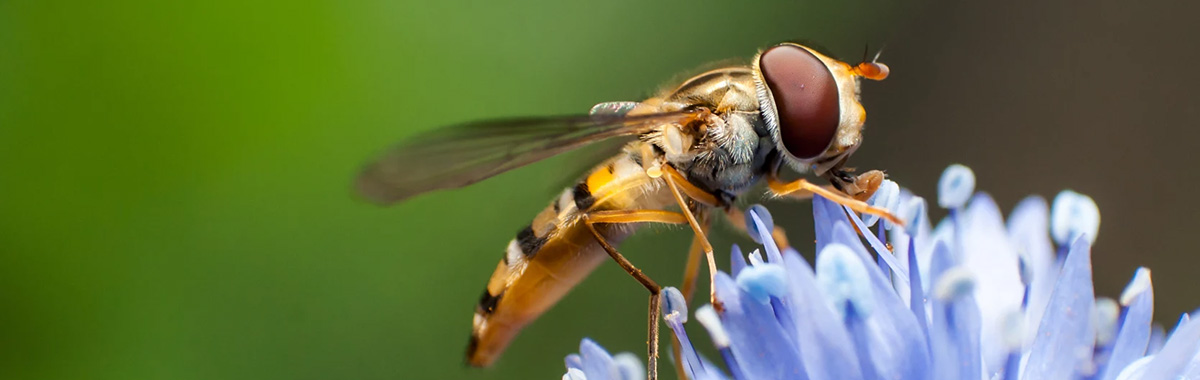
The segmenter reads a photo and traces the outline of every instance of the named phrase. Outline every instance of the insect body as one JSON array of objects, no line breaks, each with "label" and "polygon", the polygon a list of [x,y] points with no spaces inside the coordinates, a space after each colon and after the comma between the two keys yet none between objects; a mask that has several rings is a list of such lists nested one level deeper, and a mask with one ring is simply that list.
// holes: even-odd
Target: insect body
[{"label": "insect body", "polygon": [[[602,103],[587,116],[504,120],[455,126],[401,144],[365,168],[359,179],[358,190],[367,198],[387,204],[427,191],[464,186],[508,170],[590,143],[611,138],[630,138],[617,155],[599,165],[574,186],[565,190],[510,242],[477,304],[467,356],[468,363],[477,366],[491,365],[521,328],[552,306],[599,264],[611,257],[650,291],[650,319],[649,376],[654,379],[657,354],[658,286],[613,248],[643,223],[689,224],[708,260],[710,276],[715,272],[711,248],[704,233],[709,214],[714,210],[736,211],[731,203],[751,186],[765,179],[774,195],[806,197],[816,192],[857,211],[895,218],[862,202],[878,187],[883,174],[875,170],[854,177],[841,168],[847,157],[859,146],[865,114],[859,102],[860,78],[884,79],[888,67],[872,61],[852,66],[797,44],[780,44],[758,54],[751,65],[727,67],[704,72],[655,97],[639,102]],[[785,184],[777,173],[785,165],[798,172],[811,172],[830,181],[834,189],[814,185],[803,179]]]}]

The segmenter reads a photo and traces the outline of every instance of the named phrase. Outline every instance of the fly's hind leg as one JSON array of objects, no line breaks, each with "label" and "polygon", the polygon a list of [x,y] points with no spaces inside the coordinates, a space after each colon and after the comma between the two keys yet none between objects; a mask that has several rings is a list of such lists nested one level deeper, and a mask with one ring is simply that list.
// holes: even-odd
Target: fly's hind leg
[{"label": "fly's hind leg", "polygon": [[620,224],[652,222],[656,223],[679,224],[687,223],[686,217],[678,213],[660,210],[607,210],[591,212],[583,216],[583,222],[600,245],[618,265],[646,288],[650,293],[649,299],[648,344],[647,375],[649,380],[655,380],[657,376],[658,342],[659,319],[661,315],[661,287],[630,262],[611,245],[604,236],[594,225],[599,224]]}]

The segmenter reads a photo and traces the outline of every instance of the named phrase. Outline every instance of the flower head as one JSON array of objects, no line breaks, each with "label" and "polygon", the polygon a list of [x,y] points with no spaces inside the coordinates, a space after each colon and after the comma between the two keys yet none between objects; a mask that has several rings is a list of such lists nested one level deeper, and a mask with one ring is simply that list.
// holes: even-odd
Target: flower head
[{"label": "flower head", "polygon": [[[727,366],[725,372],[695,353],[683,326],[688,312],[676,290],[666,288],[666,323],[680,342],[686,375],[693,379],[773,379],[954,379],[1122,379],[1200,379],[1200,319],[1185,314],[1169,336],[1152,324],[1153,296],[1149,270],[1140,267],[1118,300],[1094,297],[1089,249],[1099,226],[1099,214],[1092,199],[1072,191],[1058,195],[1052,211],[1043,199],[1033,197],[1019,203],[1006,224],[996,204],[985,193],[972,195],[975,177],[965,166],[952,166],[943,176],[938,204],[951,209],[950,216],[932,226],[923,200],[904,191],[877,193],[870,203],[892,210],[907,222],[902,230],[878,225],[878,238],[869,225],[849,209],[819,197],[813,200],[816,234],[815,269],[794,248],[780,250],[768,236],[758,237],[766,258],[754,250],[748,264],[735,246],[731,273],[718,272],[714,283],[719,309],[707,304],[697,309],[695,319],[705,327]],[[749,208],[746,221],[754,235],[772,230],[771,218],[764,207]],[[881,190],[894,185],[887,180]]]}]

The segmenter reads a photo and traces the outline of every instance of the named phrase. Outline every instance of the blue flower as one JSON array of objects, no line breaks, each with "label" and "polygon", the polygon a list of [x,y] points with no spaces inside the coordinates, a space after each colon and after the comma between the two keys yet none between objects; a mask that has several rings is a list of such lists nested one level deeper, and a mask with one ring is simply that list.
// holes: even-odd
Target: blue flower
[{"label": "blue flower", "polygon": [[[887,181],[869,204],[888,208],[906,221],[905,228],[893,228],[868,217],[869,224],[848,209],[820,197],[813,199],[816,238],[814,266],[791,247],[781,251],[770,237],[772,218],[761,205],[748,209],[746,223],[762,247],[745,258],[734,246],[730,273],[718,272],[714,285],[718,304],[698,307],[693,318],[704,326],[725,363],[725,372],[696,353],[683,327],[688,314],[677,289],[664,289],[665,321],[680,342],[686,375],[692,379],[844,379],[848,380],[965,379],[1200,380],[1200,314],[1183,315],[1170,334],[1152,323],[1153,295],[1149,269],[1139,268],[1119,299],[1097,298],[1093,292],[1090,248],[1099,229],[1099,212],[1091,198],[1068,190],[1057,196],[1051,209],[1042,198],[1032,197],[1019,203],[1006,222],[994,201],[984,193],[973,194],[975,177],[966,166],[956,165],[944,172],[937,204],[950,209],[949,215],[934,226],[926,212],[926,201]],[[590,379],[626,378],[612,366],[578,364],[590,360],[568,357],[569,378],[574,372]],[[591,355],[602,363],[616,362],[599,353]]]}]

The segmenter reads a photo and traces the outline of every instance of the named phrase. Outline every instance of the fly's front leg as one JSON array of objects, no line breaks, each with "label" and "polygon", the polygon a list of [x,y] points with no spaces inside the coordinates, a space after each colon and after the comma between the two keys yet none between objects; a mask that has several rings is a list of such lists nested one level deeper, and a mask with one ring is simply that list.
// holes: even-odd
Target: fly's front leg
[{"label": "fly's front leg", "polygon": [[778,196],[784,196],[808,199],[814,194],[819,195],[838,204],[846,206],[854,211],[878,216],[898,225],[905,224],[899,218],[884,209],[871,206],[865,202],[878,188],[881,183],[882,172],[876,171],[871,171],[858,176],[855,181],[848,183],[860,192],[853,197],[843,194],[837,190],[816,185],[802,178],[795,181],[786,183],[781,181],[774,175],[767,176],[768,186],[771,192]]},{"label": "fly's front leg", "polygon": [[696,236],[696,240],[705,254],[710,276],[710,301],[718,310],[722,307],[715,297],[715,274],[717,270],[714,255],[714,250],[707,237],[705,229],[699,222],[685,198],[684,193],[689,198],[709,207],[717,206],[721,203],[716,196],[692,184],[675,169],[668,164],[662,164],[663,177],[669,186],[682,214],[686,217]]},{"label": "fly's front leg", "polygon": [[584,215],[582,221],[603,249],[629,274],[650,292],[648,324],[648,354],[647,365],[648,379],[653,380],[657,379],[658,337],[659,319],[661,315],[661,306],[660,301],[661,287],[630,262],[611,245],[600,231],[596,229],[595,224],[619,224],[653,222],[657,223],[678,224],[687,223],[687,219],[684,215],[674,212],[659,210],[607,210],[592,212]]}]

